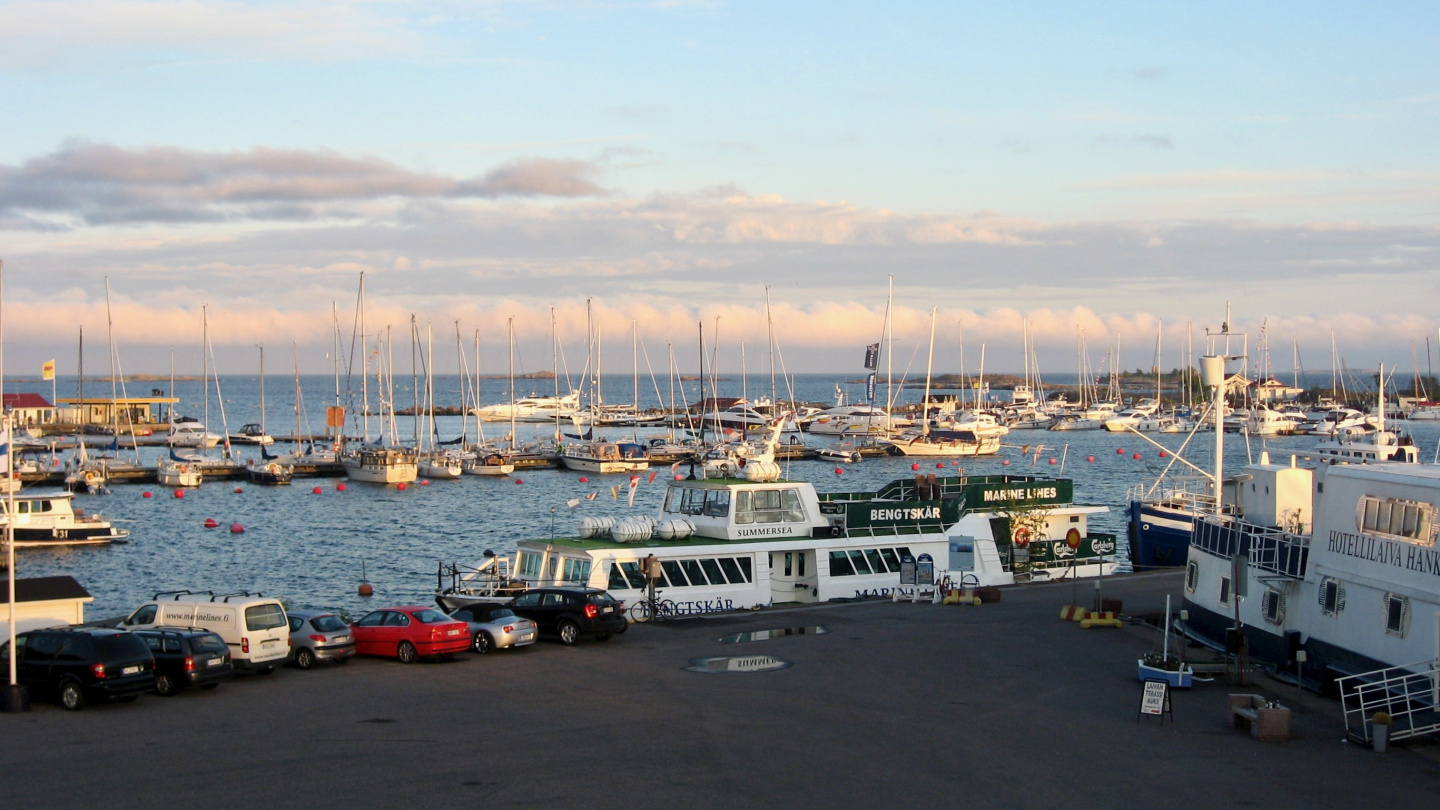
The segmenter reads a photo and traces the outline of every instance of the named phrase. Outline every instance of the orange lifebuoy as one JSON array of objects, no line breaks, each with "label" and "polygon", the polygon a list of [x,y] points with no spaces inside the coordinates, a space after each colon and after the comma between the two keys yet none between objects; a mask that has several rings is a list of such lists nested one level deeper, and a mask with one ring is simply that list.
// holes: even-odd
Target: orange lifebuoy
[{"label": "orange lifebuoy", "polygon": [[1029,529],[1025,527],[1018,527],[1014,533],[1014,541],[1015,545],[1023,548],[1029,546],[1031,539],[1031,533]]}]

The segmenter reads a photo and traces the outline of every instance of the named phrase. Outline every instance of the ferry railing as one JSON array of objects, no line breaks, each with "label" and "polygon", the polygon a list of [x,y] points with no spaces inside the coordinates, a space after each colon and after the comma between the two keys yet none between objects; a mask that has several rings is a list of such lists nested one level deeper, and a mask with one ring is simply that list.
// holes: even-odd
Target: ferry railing
[{"label": "ferry railing", "polygon": [[1201,550],[1222,558],[1230,559],[1243,554],[1252,566],[1277,575],[1295,579],[1303,578],[1308,561],[1309,541],[1306,537],[1221,516],[1210,515],[1197,520],[1192,525],[1191,544]]},{"label": "ferry railing", "polygon": [[1212,482],[1208,479],[1196,477],[1177,477],[1165,479],[1158,483],[1133,485],[1127,489],[1127,502],[1161,503],[1176,508],[1181,508],[1193,513],[1215,513],[1217,504]]},{"label": "ferry railing", "polygon": [[1363,744],[1374,743],[1373,720],[1376,712],[1385,712],[1392,718],[1388,739],[1394,741],[1440,732],[1440,715],[1436,712],[1440,704],[1440,662],[1431,660],[1338,678],[1336,682],[1342,701],[1347,737]]}]

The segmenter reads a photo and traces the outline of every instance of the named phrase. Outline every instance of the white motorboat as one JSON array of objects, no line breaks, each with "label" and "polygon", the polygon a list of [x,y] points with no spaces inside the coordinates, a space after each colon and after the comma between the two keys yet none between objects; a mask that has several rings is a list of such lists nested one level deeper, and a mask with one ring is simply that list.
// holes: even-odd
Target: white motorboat
[{"label": "white motorboat", "polygon": [[260,423],[250,423],[242,426],[238,432],[230,435],[230,443],[237,444],[273,445],[274,441],[273,437],[267,434]]},{"label": "white motorboat", "polygon": [[1273,409],[1264,403],[1250,411],[1243,428],[1251,435],[1262,436],[1286,436],[1301,433],[1305,419],[1304,414],[1297,409]]},{"label": "white motorboat", "polygon": [[640,471],[649,467],[645,446],[629,442],[613,442],[598,440],[566,443],[560,453],[560,461],[566,468],[574,471],[607,474]]},{"label": "white motorboat", "polygon": [[519,421],[524,422],[552,422],[558,419],[565,420],[571,419],[580,409],[580,394],[576,392],[561,396],[531,396],[518,399],[511,403],[500,403],[471,409],[470,413],[483,421],[500,422]]},{"label": "white motorboat", "polygon": [[192,417],[178,417],[170,426],[167,436],[167,444],[173,447],[213,448],[218,445],[222,437],[207,430],[204,424]]},{"label": "white motorboat", "polygon": [[463,458],[457,453],[442,451],[425,455],[418,460],[420,477],[442,480],[458,480],[464,473]]},{"label": "white motorboat", "polygon": [[413,451],[401,447],[364,445],[341,454],[341,462],[349,478],[355,481],[385,484],[408,484],[418,479],[418,461]]},{"label": "white motorboat", "polygon": [[[60,546],[65,545],[93,545],[123,542],[129,537],[130,531],[114,527],[97,512],[86,513],[73,507],[74,494],[67,492],[51,493],[18,493],[14,495],[15,517],[14,539],[16,548]],[[0,515],[8,515],[7,499],[0,499]]]},{"label": "white motorboat", "polygon": [[866,405],[847,405],[828,409],[815,415],[808,428],[811,433],[824,435],[889,434],[914,425],[912,420],[890,415],[883,408]]}]

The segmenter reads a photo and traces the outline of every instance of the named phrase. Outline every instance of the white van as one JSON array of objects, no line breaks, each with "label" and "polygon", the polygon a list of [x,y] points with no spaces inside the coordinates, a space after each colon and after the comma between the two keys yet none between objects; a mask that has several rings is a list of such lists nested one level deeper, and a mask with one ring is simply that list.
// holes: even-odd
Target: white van
[{"label": "white van", "polygon": [[266,675],[287,659],[290,644],[288,619],[280,601],[258,593],[216,594],[209,592],[180,591],[156,594],[154,599],[138,608],[119,625],[123,630],[159,627],[194,627],[213,631],[227,643],[236,670],[252,670]]}]

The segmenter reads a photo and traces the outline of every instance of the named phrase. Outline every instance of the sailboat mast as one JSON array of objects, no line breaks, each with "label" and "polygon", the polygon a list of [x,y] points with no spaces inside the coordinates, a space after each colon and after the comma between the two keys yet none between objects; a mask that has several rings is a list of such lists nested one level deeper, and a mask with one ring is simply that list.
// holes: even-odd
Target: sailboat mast
[{"label": "sailboat mast", "polygon": [[370,353],[368,347],[368,335],[366,331],[364,318],[365,310],[365,297],[364,272],[361,271],[360,276],[358,301],[359,307],[359,333],[361,338],[362,360],[362,416],[363,424],[362,443],[369,441],[369,417],[368,386],[368,365]]},{"label": "sailboat mast", "polygon": [[516,448],[516,427],[517,413],[515,391],[514,356],[514,344],[513,315],[507,318],[507,332],[509,348],[509,372],[511,409],[510,439],[511,451]]},{"label": "sailboat mast", "polygon": [[889,274],[888,279],[886,318],[887,395],[887,401],[885,427],[887,431],[891,428],[893,421],[892,416],[894,403],[893,392],[893,274]]},{"label": "sailboat mast", "polygon": [[202,360],[204,395],[204,404],[202,410],[205,426],[200,439],[202,452],[208,449],[208,437],[210,420],[208,413],[209,372],[208,333],[208,305],[203,305],[202,310]]},{"label": "sailboat mast", "polygon": [[925,393],[921,408],[922,428],[922,435],[929,436],[930,417],[929,412],[934,350],[935,324],[936,313],[938,308],[932,307],[929,346],[927,357],[927,363]]},{"label": "sailboat mast", "polygon": [[704,412],[705,386],[705,354],[703,332],[703,320],[697,324],[699,337],[699,375],[701,399],[700,404],[701,415],[700,422],[700,440],[703,445],[706,435]]},{"label": "sailboat mast", "polygon": [[297,455],[300,451],[301,441],[303,428],[301,422],[302,411],[301,406],[301,393],[298,363],[298,341],[292,341],[292,356],[293,360],[295,392],[294,409],[296,424],[294,451]]},{"label": "sailboat mast", "polygon": [[106,303],[107,337],[109,348],[109,362],[112,392],[111,403],[111,426],[114,433],[118,436],[118,394],[117,389],[118,383],[115,365],[115,346],[113,334],[113,322],[110,304],[110,289],[107,275],[105,279]]},{"label": "sailboat mast", "polygon": [[765,285],[765,308],[767,324],[767,338],[771,387],[771,397],[772,407],[778,410],[775,362],[775,341],[773,321],[770,299],[770,286]]},{"label": "sailboat mast", "polygon": [[1156,363],[1155,367],[1156,377],[1156,396],[1157,410],[1162,400],[1161,387],[1161,368],[1163,364],[1162,344],[1163,334],[1163,319],[1157,322]]},{"label": "sailboat mast", "polygon": [[264,362],[264,352],[263,345],[256,344],[259,351],[259,383],[261,431],[262,438],[266,433],[266,412],[265,389]]}]

